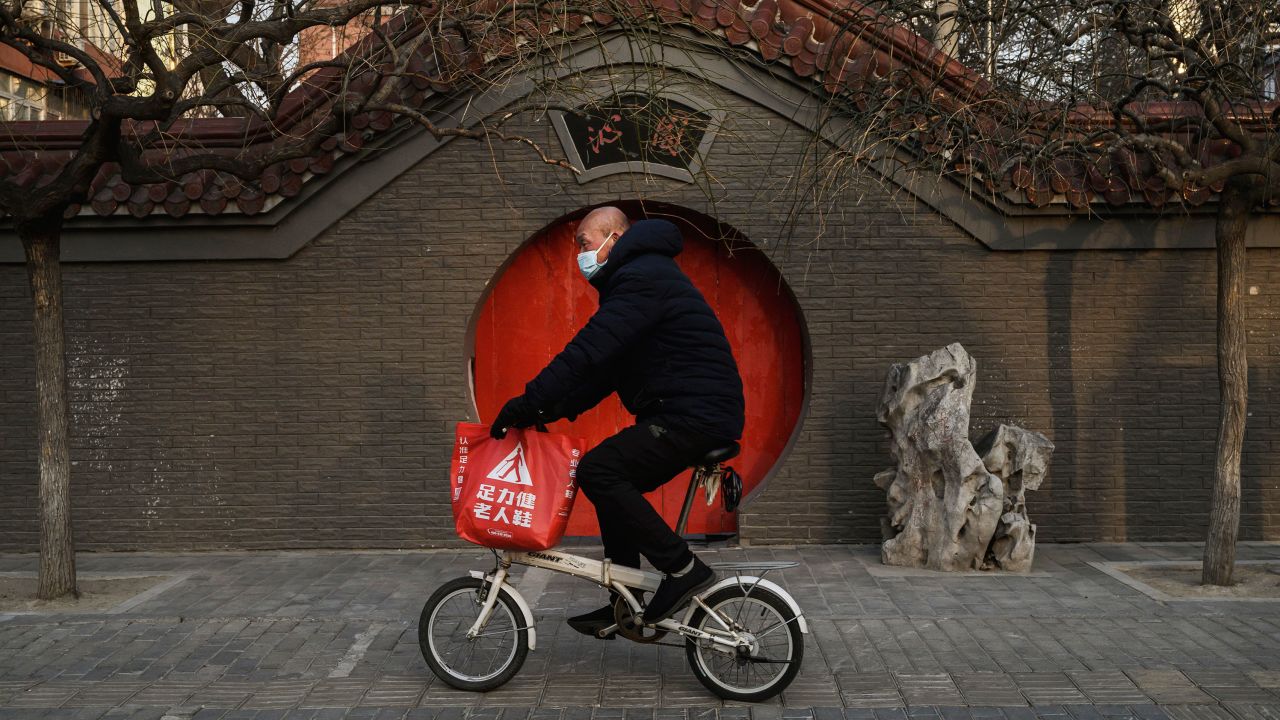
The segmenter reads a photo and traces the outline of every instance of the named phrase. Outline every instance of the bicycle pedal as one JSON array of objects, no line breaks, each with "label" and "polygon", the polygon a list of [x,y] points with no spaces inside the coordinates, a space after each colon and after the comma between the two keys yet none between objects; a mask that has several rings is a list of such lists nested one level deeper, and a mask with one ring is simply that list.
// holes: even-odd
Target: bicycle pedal
[{"label": "bicycle pedal", "polygon": [[617,624],[600,630],[596,632],[597,639],[607,640],[611,640],[615,639],[619,628]]}]

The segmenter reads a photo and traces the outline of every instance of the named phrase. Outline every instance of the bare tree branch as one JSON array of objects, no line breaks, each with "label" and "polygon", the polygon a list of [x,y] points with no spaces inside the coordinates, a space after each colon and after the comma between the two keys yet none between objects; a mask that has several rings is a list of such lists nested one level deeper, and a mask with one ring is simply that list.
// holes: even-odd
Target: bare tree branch
[{"label": "bare tree branch", "polygon": [[[368,110],[384,110],[396,113],[415,121],[438,139],[446,137],[459,137],[477,139],[495,138],[502,141],[520,143],[532,148],[543,163],[578,173],[581,172],[566,160],[553,158],[535,141],[529,137],[517,134],[509,134],[497,129],[482,124],[479,129],[453,128],[441,128],[434,123],[423,113],[398,103],[385,103],[367,106]],[[513,115],[509,112],[502,120],[508,119]]]}]

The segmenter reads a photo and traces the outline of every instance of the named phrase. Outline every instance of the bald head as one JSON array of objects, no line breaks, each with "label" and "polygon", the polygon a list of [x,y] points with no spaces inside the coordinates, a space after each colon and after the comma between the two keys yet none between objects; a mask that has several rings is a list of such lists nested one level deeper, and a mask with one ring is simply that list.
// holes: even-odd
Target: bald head
[{"label": "bald head", "polygon": [[593,210],[579,222],[575,237],[575,241],[580,252],[595,251],[598,262],[604,263],[613,245],[631,226],[625,213],[613,206],[604,206]]},{"label": "bald head", "polygon": [[601,233],[602,237],[607,237],[609,233],[616,232],[620,235],[628,229],[630,224],[626,215],[618,208],[611,206],[605,206],[592,210],[579,224],[579,233],[585,228],[589,231]]}]

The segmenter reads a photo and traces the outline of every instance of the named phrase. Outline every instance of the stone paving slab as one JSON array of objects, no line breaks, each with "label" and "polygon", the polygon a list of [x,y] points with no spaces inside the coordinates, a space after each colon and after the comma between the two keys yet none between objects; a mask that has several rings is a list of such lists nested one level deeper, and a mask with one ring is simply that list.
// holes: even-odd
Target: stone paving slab
[{"label": "stone paving slab", "polygon": [[[1090,563],[1195,560],[1201,552],[1195,543],[1041,546],[1035,572],[1024,576],[884,571],[873,546],[735,547],[720,545],[698,549],[708,561],[796,560],[800,566],[770,575],[798,598],[810,623],[803,670],[788,690],[772,702],[753,705],[723,703],[705,690],[690,673],[682,649],[587,639],[564,626],[564,617],[594,607],[604,595],[585,582],[541,570],[519,570],[515,581],[535,611],[539,643],[519,675],[504,687],[483,695],[457,691],[434,679],[421,657],[415,630],[421,604],[438,584],[492,563],[484,550],[82,555],[77,562],[86,572],[169,574],[182,580],[122,605],[114,613],[0,615],[0,718],[228,718],[424,718],[444,720],[848,720],[859,718],[1280,718],[1280,602],[1225,603],[1157,600],[1099,570]],[[1245,543],[1239,553],[1244,560],[1280,560],[1280,544]],[[0,556],[0,572],[33,572],[33,556]],[[598,557],[599,547],[578,544],[571,551]]]}]

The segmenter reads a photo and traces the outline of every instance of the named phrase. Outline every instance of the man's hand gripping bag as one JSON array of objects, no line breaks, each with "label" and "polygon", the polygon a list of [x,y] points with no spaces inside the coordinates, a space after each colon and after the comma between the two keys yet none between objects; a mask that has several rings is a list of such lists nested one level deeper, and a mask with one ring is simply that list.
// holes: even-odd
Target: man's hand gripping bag
[{"label": "man's hand gripping bag", "polygon": [[458,422],[452,461],[451,494],[456,531],[461,538],[482,546],[510,550],[528,551],[548,549],[558,544],[565,530],[577,491],[576,472],[585,445],[581,439],[530,429],[511,429],[501,441],[490,438],[488,425]]}]

